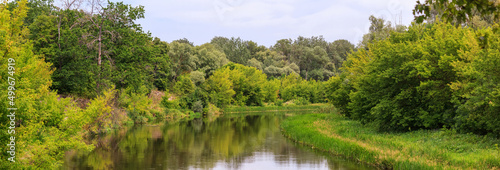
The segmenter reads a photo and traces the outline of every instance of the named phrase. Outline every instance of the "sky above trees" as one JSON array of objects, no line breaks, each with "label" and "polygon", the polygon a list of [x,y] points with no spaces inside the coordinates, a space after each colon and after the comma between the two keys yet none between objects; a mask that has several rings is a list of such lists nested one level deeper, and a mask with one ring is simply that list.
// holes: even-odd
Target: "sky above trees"
[{"label": "sky above trees", "polygon": [[[261,45],[269,46],[275,44],[277,40],[285,38],[294,38],[300,36],[308,37],[322,35],[328,41],[343,39],[349,40],[352,44],[357,44],[362,38],[363,34],[367,33],[370,25],[369,16],[381,17],[394,23],[396,21],[404,25],[409,25],[413,19],[412,10],[416,4],[416,0],[324,0],[313,1],[301,0],[208,0],[185,0],[181,1],[173,0],[150,0],[146,1],[130,0],[125,0],[124,4],[130,4],[134,6],[141,5],[145,6],[145,18],[138,21],[143,27],[144,31],[150,31],[152,35],[168,42],[182,38],[186,38],[198,45],[208,42],[215,36],[232,37],[240,37],[247,40],[251,39]],[[111,0],[115,2],[120,0]]]}]

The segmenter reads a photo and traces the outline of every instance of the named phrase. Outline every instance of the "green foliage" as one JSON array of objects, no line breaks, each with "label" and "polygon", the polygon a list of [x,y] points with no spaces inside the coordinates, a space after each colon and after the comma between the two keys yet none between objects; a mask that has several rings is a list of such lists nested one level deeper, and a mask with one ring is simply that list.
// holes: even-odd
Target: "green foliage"
[{"label": "green foliage", "polygon": [[205,73],[204,73],[200,71],[193,71],[192,73],[191,71],[189,78],[190,76],[191,81],[197,86],[199,86],[205,82]]},{"label": "green foliage", "polygon": [[[133,92],[130,87],[129,89],[125,90],[121,90],[118,101],[121,108],[125,108],[128,117],[135,123],[141,124],[142,123],[146,123],[150,121],[152,121],[158,118],[162,119],[161,114],[152,115],[154,114],[152,113],[157,113],[159,111],[153,111],[155,110],[151,109],[152,101],[147,95],[145,92],[139,93]],[[144,85],[141,89],[145,89]]]},{"label": "green foliage", "polygon": [[[279,40],[271,49],[276,53],[271,53],[268,55],[275,59],[275,64],[267,66],[264,70],[269,76],[284,75],[295,73],[299,74],[307,80],[312,79],[319,81],[327,80],[339,72],[340,67],[349,52],[354,49],[354,45],[345,40],[339,40],[329,43],[322,36],[316,37],[314,36],[310,38],[299,36],[296,40],[288,39]],[[277,55],[278,57],[273,57]]]},{"label": "green foliage", "polygon": [[235,91],[235,95],[233,98],[234,104],[239,105],[255,105],[262,106],[264,101],[263,86],[267,79],[266,75],[259,70],[253,67],[250,67],[239,64],[230,63],[224,67],[231,69],[227,73],[229,74],[229,78],[232,82],[234,91]]},{"label": "green foliage", "polygon": [[169,44],[170,51],[169,49],[168,53],[171,61],[171,73],[173,77],[173,79],[175,79],[183,73],[189,72],[195,69],[196,67],[196,63],[197,59],[193,54],[193,50],[191,45],[184,43],[180,43],[175,41]]},{"label": "green foliage", "polygon": [[214,45],[217,48],[225,53],[225,55],[229,61],[240,64],[244,64],[246,65],[248,60],[252,58],[251,56],[251,52],[249,48],[247,48],[249,44],[249,41],[245,41],[240,38],[235,38],[233,37],[230,39],[223,37],[214,37],[211,41],[210,43]]},{"label": "green foliage", "polygon": [[352,83],[349,83],[349,79],[345,79],[347,74],[341,74],[341,75],[333,77],[330,78],[326,83],[325,91],[325,95],[329,103],[331,103],[339,109],[340,113],[348,117],[350,117],[350,112],[349,112],[347,107],[349,102],[350,102],[349,93],[353,90]]},{"label": "green foliage", "polygon": [[222,68],[215,71],[213,75],[208,78],[203,85],[205,91],[207,92],[210,99],[210,102],[214,104],[218,107],[223,107],[231,103],[232,98],[235,93],[233,89],[233,84],[231,80],[229,80],[229,75],[231,71],[230,69],[226,67],[227,68]]},{"label": "green foliage", "polygon": [[170,58],[168,55],[168,49],[169,51],[168,43],[162,41],[158,38],[154,38],[153,40],[152,51],[153,54],[151,60],[150,59],[152,67],[154,68],[149,71],[152,75],[153,81],[154,86],[159,90],[166,90],[169,80],[170,74]]},{"label": "green foliage", "polygon": [[[17,1],[15,6],[10,12],[7,8],[7,2],[5,1],[0,4],[0,75],[2,81],[0,84],[0,97],[7,100],[9,82],[15,82],[12,90],[15,94],[14,104],[12,105],[7,102],[0,103],[0,109],[3,110],[0,114],[0,121],[9,122],[10,117],[7,117],[7,108],[16,108],[15,133],[8,134],[7,130],[0,131],[0,142],[5,143],[9,143],[8,139],[12,136],[15,137],[16,147],[15,162],[8,161],[7,157],[11,157],[6,152],[0,153],[0,169],[57,169],[62,163],[62,159],[65,153],[71,149],[91,150],[93,148],[83,142],[81,134],[83,126],[87,123],[81,119],[86,116],[69,98],[65,99],[60,97],[49,89],[52,83],[51,77],[52,71],[50,68],[51,64],[45,62],[42,56],[35,55],[33,51],[33,44],[28,40],[29,34],[29,30],[25,27],[23,23],[26,19],[27,13],[27,0],[22,1]],[[12,63],[16,63],[11,68],[9,73],[8,64],[9,58],[13,59]],[[9,129],[6,123],[0,124],[0,129]],[[1,150],[7,152],[7,145],[2,145]],[[7,77],[11,77],[10,81]]]},{"label": "green foliage", "polygon": [[84,112],[86,116],[82,118],[82,121],[89,122],[82,128],[92,135],[103,133],[107,132],[108,130],[112,129],[113,123],[112,121],[115,115],[116,116],[113,108],[114,104],[114,98],[116,93],[116,89],[108,89],[104,94],[96,98],[91,100],[90,103]]},{"label": "green foliage", "polygon": [[497,20],[500,16],[500,6],[498,5],[498,1],[486,0],[473,0],[475,1],[467,0],[453,0],[449,1],[439,0],[425,0],[424,4],[418,1],[413,11],[414,16],[415,14],[415,22],[420,23],[432,16],[433,9],[437,9],[441,11],[441,18],[448,22],[455,22],[459,25],[465,22],[470,21],[472,16],[479,15],[483,17],[492,14]]},{"label": "green foliage", "polygon": [[406,26],[401,25],[397,25],[391,26],[391,22],[387,21],[382,18],[377,18],[372,15],[369,18],[371,24],[369,29],[369,33],[365,34],[363,38],[359,44],[358,43],[358,48],[363,48],[368,49],[368,44],[372,43],[389,38],[391,32],[403,32],[406,30]]},{"label": "green foliage", "polygon": [[195,88],[197,89],[191,93],[180,96],[178,100],[179,100],[179,104],[180,108],[188,110],[192,109],[196,101],[202,101],[206,102],[208,99],[207,95],[199,88]]},{"label": "green foliage", "polygon": [[301,115],[288,117],[281,125],[284,134],[293,140],[304,144],[319,150],[323,150],[338,155],[372,164],[384,169],[494,169],[500,166],[500,162],[498,151],[494,146],[500,141],[496,138],[473,135],[474,134],[459,134],[451,130],[421,130],[404,133],[385,133],[378,132],[376,128],[369,126],[364,126],[357,121],[354,121],[337,114],[303,114]]},{"label": "green foliage", "polygon": [[[406,33],[393,33],[390,38],[376,43],[369,46],[369,51],[361,50],[352,54],[344,65],[345,75],[330,80],[330,101],[350,117],[366,124],[369,123],[381,130],[412,130],[422,128],[439,128],[444,125],[452,126],[455,113],[455,108],[452,102],[452,91],[448,84],[457,81],[457,75],[450,63],[459,59],[458,53],[463,50],[471,49],[474,45],[475,38],[473,32],[468,29],[456,28],[447,24],[439,23],[434,25],[412,25]],[[349,96],[349,101],[346,101],[345,96]]]},{"label": "green foliage", "polygon": [[284,100],[282,99],[277,99],[274,104],[277,106],[283,106]]},{"label": "green foliage", "polygon": [[153,41],[149,34],[144,33],[138,24],[133,21],[144,17],[144,10],[142,6],[134,7],[120,3],[109,3],[100,7],[98,14],[90,15],[80,10],[50,8],[52,6],[52,1],[41,2],[33,1],[34,10],[30,11],[29,15],[34,15],[32,21],[27,21],[31,30],[30,39],[33,40],[35,54],[44,55],[47,61],[53,63],[52,67],[56,69],[52,76],[54,83],[53,89],[57,89],[59,93],[69,93],[90,98],[97,96],[103,90],[115,85],[118,89],[130,87],[137,89],[144,85],[150,90],[155,86],[160,89],[165,89],[170,70],[169,59],[167,55],[168,45],[158,40]]},{"label": "green foliage", "polygon": [[180,96],[189,94],[195,91],[195,86],[191,80],[192,79],[188,76],[190,75],[182,75],[184,76],[180,76],[178,81],[176,83],[174,87],[174,91]]},{"label": "green foliage", "polygon": [[[285,101],[287,101],[301,98],[301,100],[305,100],[311,103],[320,103],[325,101],[324,84],[323,82],[313,80],[307,81],[303,79],[297,75],[292,74],[287,76],[282,80],[282,84],[280,93],[280,97]],[[305,103],[301,101],[300,103]]]},{"label": "green foliage", "polygon": [[211,44],[207,43],[200,46],[196,46],[195,49],[196,56],[197,62],[197,69],[204,73],[204,74],[208,76],[212,74],[217,69],[227,64],[230,61],[226,58],[226,54],[218,49],[213,45]]},{"label": "green foliage", "polygon": [[162,106],[163,106],[168,109],[180,109],[180,108],[179,104],[177,100],[169,100],[169,96],[167,95],[165,95],[162,100],[161,102]]},{"label": "green foliage", "polygon": [[294,103],[298,105],[306,105],[310,104],[308,99],[301,97],[299,97],[294,100],[295,102]]},{"label": "green foliage", "polygon": [[248,65],[249,66],[257,68],[259,70],[263,70],[263,69],[262,67],[263,63],[254,58],[251,59],[247,61]]},{"label": "green foliage", "polygon": [[277,99],[279,91],[280,85],[280,80],[276,79],[271,79],[273,80],[269,80],[264,83],[262,88],[262,92],[264,96],[264,102],[275,102]]},{"label": "green foliage", "polygon": [[330,70],[334,70],[338,71],[338,70],[342,65],[342,63],[346,60],[348,55],[351,51],[355,49],[355,46],[348,41],[343,39],[341,39],[333,42],[328,45],[327,50],[326,50],[330,59],[331,62],[332,60],[335,67],[334,69],[328,69]]},{"label": "green foliage", "polygon": [[269,77],[275,77],[275,78],[293,73],[298,74],[300,73],[300,70],[298,66],[294,63],[288,63],[284,60],[284,56],[280,54],[276,51],[267,50],[265,51],[261,51],[256,53],[255,58],[252,59],[252,63],[249,59],[249,65],[257,68],[261,67],[260,71],[261,70],[263,70],[268,76]]},{"label": "green foliage", "polygon": [[477,32],[480,41],[476,42],[472,41],[474,46],[468,50],[460,51],[459,56],[461,60],[456,61],[452,64],[458,75],[462,78],[461,81],[453,82],[450,86],[454,91],[456,96],[454,102],[458,108],[456,120],[458,129],[467,132],[474,132],[480,134],[491,134],[495,136],[500,136],[500,117],[498,116],[500,112],[500,70],[498,66],[500,63],[500,42],[500,34],[493,31],[491,29],[480,30]]},{"label": "green foliage", "polygon": [[198,101],[194,102],[191,110],[196,113],[202,113],[203,111],[203,106],[202,101]]}]

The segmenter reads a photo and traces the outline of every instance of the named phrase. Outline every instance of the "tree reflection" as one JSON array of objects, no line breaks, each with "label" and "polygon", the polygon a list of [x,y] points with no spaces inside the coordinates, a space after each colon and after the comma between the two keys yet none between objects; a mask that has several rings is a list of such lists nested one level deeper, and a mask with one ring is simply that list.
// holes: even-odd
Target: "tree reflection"
[{"label": "tree reflection", "polygon": [[[140,126],[132,128],[125,133],[118,133],[104,138],[107,143],[101,142],[102,146],[90,153],[86,154],[75,152],[68,153],[64,168],[71,169],[145,169],[153,168],[160,169],[190,169],[194,168],[209,169],[222,165],[230,169],[239,169],[244,162],[250,162],[263,159],[273,159],[276,164],[286,167],[292,165],[298,167],[302,165],[310,167],[321,164],[337,164],[337,162],[326,161],[325,156],[311,151],[295,144],[283,137],[279,129],[279,124],[285,115],[257,115],[222,117],[214,120],[204,119],[196,119],[189,121],[182,121],[171,123],[166,123],[160,126]],[[330,167],[339,168],[338,165],[329,165]]]}]

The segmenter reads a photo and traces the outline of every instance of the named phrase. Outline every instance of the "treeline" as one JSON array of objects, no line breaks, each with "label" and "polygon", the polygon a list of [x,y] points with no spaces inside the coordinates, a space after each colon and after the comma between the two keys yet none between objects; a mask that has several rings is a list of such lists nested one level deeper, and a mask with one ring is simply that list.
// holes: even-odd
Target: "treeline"
[{"label": "treeline", "polygon": [[426,24],[414,24],[405,31],[399,32],[392,32],[388,38],[368,44],[365,49],[361,49],[351,54],[343,65],[341,74],[330,79],[328,89],[329,100],[346,116],[382,130],[408,131],[419,129],[428,129],[451,128],[464,132],[472,132],[480,134],[500,135],[500,89],[499,85],[500,77],[500,53],[498,24],[485,28],[474,28],[467,26],[458,26],[439,21]]},{"label": "treeline", "polygon": [[[214,37],[211,42],[196,46],[187,39],[180,39],[169,43],[153,37],[149,33],[145,33],[135,21],[144,17],[144,10],[142,6],[135,7],[119,2],[118,3],[97,1],[65,1],[61,7],[54,6],[52,0],[31,0],[27,2],[28,10],[22,25],[30,30],[27,38],[32,42],[34,54],[43,57],[47,63],[51,63],[51,89],[64,96],[92,99],[104,95],[104,92],[117,89],[114,93],[116,99],[115,106],[125,110],[134,123],[142,123],[164,117],[173,113],[151,108],[152,101],[146,98],[153,89],[173,93],[174,98],[166,98],[165,100],[178,99],[179,107],[175,106],[172,108],[183,109],[185,113],[193,112],[198,114],[200,109],[193,109],[193,105],[207,109],[212,104],[217,107],[223,107],[229,105],[256,105],[261,106],[265,103],[282,103],[297,99],[302,103],[315,102],[325,102],[324,98],[318,97],[318,91],[309,92],[308,85],[299,86],[309,95],[297,93],[279,83],[288,75],[300,75],[293,77],[306,84],[318,84],[339,73],[339,69],[349,53],[355,49],[353,44],[344,39],[328,43],[322,36],[316,37],[278,40],[276,44],[268,48],[251,41],[236,38]],[[234,63],[247,78],[232,81],[229,86],[235,93],[229,96],[216,94],[206,83],[213,82],[213,74],[218,70],[229,67],[234,68]],[[247,73],[248,69],[260,72],[259,83],[250,82],[253,72]],[[19,1],[13,1],[8,5],[11,10],[17,6]],[[316,90],[322,90],[323,86],[310,85]]]},{"label": "treeline", "polygon": [[229,63],[214,71],[212,75],[205,79],[200,72],[196,71],[180,76],[174,87],[173,94],[178,96],[174,99],[170,96],[164,96],[162,103],[167,110],[168,115],[177,113],[181,110],[186,110],[193,113],[204,114],[212,114],[209,109],[223,108],[230,105],[243,106],[263,106],[264,104],[282,106],[286,101],[289,104],[304,105],[304,104],[325,102],[326,98],[324,91],[326,82],[312,80],[306,81],[297,74],[293,73],[278,79],[268,79],[266,75],[262,71],[257,68],[234,63]]},{"label": "treeline", "polygon": [[[165,43],[151,37],[149,33],[145,33],[135,21],[144,17],[144,10],[142,6],[134,7],[118,2],[119,3],[96,1],[89,1],[89,7],[81,9],[74,5],[80,1],[69,1],[61,7],[54,6],[52,1],[38,0],[31,0],[28,4],[29,8],[28,15],[25,19],[24,25],[28,27],[30,31],[29,39],[32,41],[34,54],[43,56],[47,62],[52,63],[53,75],[52,73],[53,84],[51,88],[62,94],[71,94],[91,98],[101,95],[103,91],[114,85],[117,89],[129,89],[136,93],[143,85],[148,89],[155,87],[164,87],[170,72],[170,62],[166,52],[168,48]],[[16,2],[12,2],[10,6],[15,6]]]},{"label": "treeline", "polygon": [[[90,9],[80,8],[70,1],[62,7],[57,7],[49,0],[30,0],[28,4],[29,10],[23,25],[28,27],[30,31],[29,39],[32,40],[34,54],[43,56],[47,62],[51,63],[54,70],[52,76],[53,84],[51,88],[61,94],[71,94],[89,98],[93,98],[101,94],[103,90],[110,88],[114,85],[117,89],[127,89],[136,92],[143,87],[149,91],[153,89],[166,90],[171,88],[182,74],[188,74],[193,71],[199,71],[207,78],[217,69],[230,62],[251,66],[263,71],[268,77],[280,77],[294,73],[298,74],[305,79],[326,80],[339,72],[339,68],[349,52],[354,49],[354,45],[345,40],[339,40],[332,42],[327,42],[322,36],[309,38],[299,37],[295,40],[289,39],[279,40],[276,44],[268,48],[251,41],[247,41],[236,38],[214,37],[211,42],[196,47],[186,39],[182,39],[167,43],[144,32],[140,26],[134,21],[144,17],[144,10],[142,6],[134,7],[118,2],[101,3],[101,1],[89,1]],[[10,2],[11,6],[15,6],[16,2]]]},{"label": "treeline", "polygon": [[[52,0],[20,0],[1,3],[0,48],[1,64],[0,77],[5,81],[9,76],[17,80],[13,90],[16,97],[12,99],[18,109],[15,121],[10,121],[5,112],[0,113],[0,129],[8,129],[13,123],[16,130],[16,163],[8,162],[9,153],[3,151],[0,155],[0,169],[54,169],[61,165],[65,152],[72,149],[92,150],[93,145],[82,142],[84,138],[108,132],[127,123],[143,123],[164,118],[178,114],[205,114],[229,105],[266,105],[301,104],[325,102],[324,90],[326,83],[321,81],[339,73],[339,68],[349,52],[354,50],[354,45],[345,40],[327,42],[321,37],[289,39],[281,40],[269,48],[236,38],[215,37],[210,43],[195,46],[185,38],[167,43],[144,32],[135,20],[145,17],[143,6],[134,7],[121,3],[94,1],[65,1],[60,7],[54,6]],[[0,98],[9,99],[9,83],[0,83]],[[11,135],[4,131],[0,131],[0,143],[8,143]],[[6,102],[0,105],[1,111],[14,106]],[[162,91],[169,93],[161,101],[161,95],[151,93]],[[15,66],[8,67],[9,58],[15,59]],[[1,150],[6,151],[8,147],[4,144]]]}]

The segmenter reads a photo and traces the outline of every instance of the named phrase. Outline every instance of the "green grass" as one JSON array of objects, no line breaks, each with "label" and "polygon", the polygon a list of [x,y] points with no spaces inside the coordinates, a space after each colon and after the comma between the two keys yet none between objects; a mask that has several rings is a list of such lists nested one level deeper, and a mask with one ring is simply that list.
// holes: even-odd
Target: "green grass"
[{"label": "green grass", "polygon": [[283,133],[294,141],[308,145],[317,149],[340,155],[383,168],[406,169],[500,169],[500,158],[499,139],[486,136],[481,136],[470,134],[460,134],[450,130],[422,130],[403,133],[384,133],[378,132],[373,128],[367,127],[362,125],[358,122],[350,120],[337,114],[304,114],[290,117],[288,117],[281,125]]},{"label": "green grass", "polygon": [[276,106],[233,106],[227,107],[223,109],[224,113],[232,113],[251,112],[266,112],[287,111],[316,111],[318,110],[332,108],[327,104],[312,104],[310,105],[296,105]]}]

